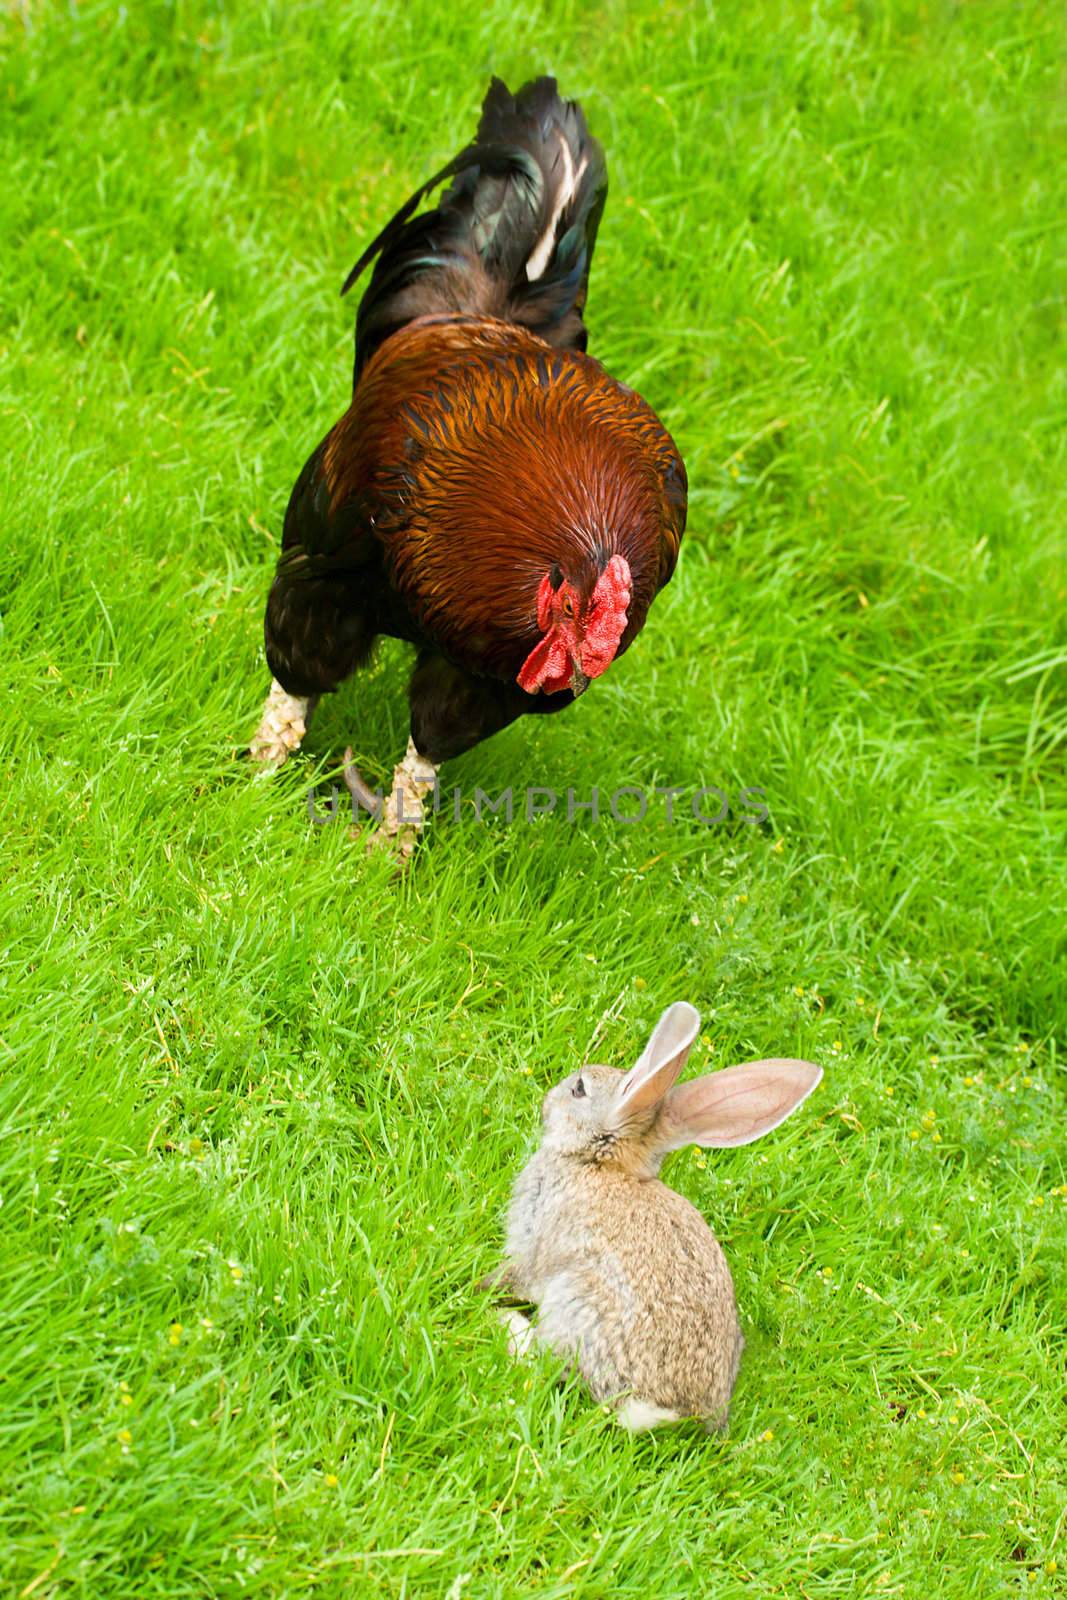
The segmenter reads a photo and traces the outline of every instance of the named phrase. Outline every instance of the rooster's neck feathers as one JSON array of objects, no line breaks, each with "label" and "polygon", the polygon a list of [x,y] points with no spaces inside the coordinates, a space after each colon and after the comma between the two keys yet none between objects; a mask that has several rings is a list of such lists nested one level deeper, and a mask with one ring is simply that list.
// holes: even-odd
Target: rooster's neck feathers
[{"label": "rooster's neck feathers", "polygon": [[619,653],[639,631],[653,596],[674,568],[684,515],[684,470],[671,438],[647,405],[583,353],[555,350],[531,333],[500,321],[436,315],[410,324],[385,343],[366,367],[351,408],[326,442],[325,473],[334,515],[359,492],[385,550],[390,577],[423,629],[452,656],[477,669],[512,678],[537,640],[537,593],[545,572],[556,566],[581,593],[590,592],[613,554],[625,557],[634,580],[630,619]]}]

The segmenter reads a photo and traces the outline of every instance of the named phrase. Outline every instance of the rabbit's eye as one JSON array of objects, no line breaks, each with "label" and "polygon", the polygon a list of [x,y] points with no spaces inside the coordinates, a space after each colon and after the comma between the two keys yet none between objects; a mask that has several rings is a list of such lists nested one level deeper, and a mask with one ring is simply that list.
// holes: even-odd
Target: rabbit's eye
[{"label": "rabbit's eye", "polygon": [[586,1096],[586,1090],[582,1078],[578,1077],[572,1090],[572,1097],[579,1098]]}]

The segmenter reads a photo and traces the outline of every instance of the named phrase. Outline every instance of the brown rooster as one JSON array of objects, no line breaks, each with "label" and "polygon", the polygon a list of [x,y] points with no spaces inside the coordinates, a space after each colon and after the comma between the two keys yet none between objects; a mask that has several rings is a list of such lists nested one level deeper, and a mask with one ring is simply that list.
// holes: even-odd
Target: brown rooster
[{"label": "brown rooster", "polygon": [[[357,317],[354,397],[349,409],[312,454],[293,489],[265,621],[266,657],[274,680],[251,753],[275,765],[300,744],[312,706],[365,662],[379,633],[410,641],[418,652],[409,687],[411,738],[383,811],[382,830],[407,855],[421,817],[419,786],[433,781],[438,766],[525,714],[557,711],[572,702],[637,637],[656,593],[672,576],[685,523],[687,476],[674,442],[647,404],[587,355],[583,314],[591,256],[607,190],[605,161],[577,103],[561,100],[552,78],[540,78],[513,96],[498,79],[489,87],[475,141],[411,197],[356,264],[342,292],[378,257]],[[364,804],[372,800],[348,753],[345,777]],[[434,209],[414,215],[427,193],[447,178],[452,181]]]}]

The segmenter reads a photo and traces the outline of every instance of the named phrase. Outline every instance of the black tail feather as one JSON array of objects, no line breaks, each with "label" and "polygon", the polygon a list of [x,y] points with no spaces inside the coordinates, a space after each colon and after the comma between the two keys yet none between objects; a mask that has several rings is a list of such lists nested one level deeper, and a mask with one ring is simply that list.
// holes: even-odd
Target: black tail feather
[{"label": "black tail feather", "polygon": [[[531,81],[513,96],[499,78],[491,81],[475,140],[413,194],[360,257],[341,289],[345,294],[375,257],[378,262],[357,313],[355,375],[384,340],[414,317],[438,311],[501,316],[527,326],[555,345],[584,349],[587,335],[582,318],[593,249],[608,187],[603,151],[589,133],[580,106],[560,98],[553,77]],[[414,216],[426,196],[447,178],[453,180],[433,210]]]}]

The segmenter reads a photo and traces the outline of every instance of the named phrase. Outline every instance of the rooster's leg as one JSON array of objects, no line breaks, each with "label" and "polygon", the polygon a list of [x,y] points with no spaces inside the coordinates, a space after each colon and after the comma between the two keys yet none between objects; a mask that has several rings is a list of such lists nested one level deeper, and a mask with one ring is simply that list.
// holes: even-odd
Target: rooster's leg
[{"label": "rooster's leg", "polygon": [[300,745],[306,733],[307,722],[314,705],[312,700],[288,694],[275,678],[272,683],[263,711],[260,723],[250,743],[249,752],[253,759],[271,768],[279,767]]},{"label": "rooster's leg", "polygon": [[370,847],[391,850],[403,865],[412,856],[418,836],[424,825],[424,801],[428,790],[432,791],[436,783],[438,766],[417,752],[413,739],[409,738],[406,754],[395,770],[390,790],[383,803],[380,825],[371,838]]}]

